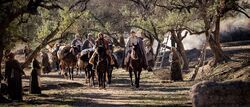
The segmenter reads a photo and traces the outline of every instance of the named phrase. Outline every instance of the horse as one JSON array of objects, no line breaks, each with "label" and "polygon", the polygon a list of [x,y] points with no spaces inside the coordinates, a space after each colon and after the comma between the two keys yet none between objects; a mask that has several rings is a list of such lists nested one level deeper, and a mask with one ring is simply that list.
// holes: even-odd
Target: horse
[{"label": "horse", "polygon": [[115,58],[116,61],[115,62],[116,66],[121,67],[122,67],[124,58],[125,56],[125,51],[121,49],[114,51],[113,54]]},{"label": "horse", "polygon": [[[57,56],[60,58],[60,67],[62,71],[62,73],[64,76],[64,77],[68,78],[68,77],[67,73],[69,74],[69,78],[72,80],[74,79],[73,76],[73,72],[75,67],[77,63],[77,51],[72,47],[64,47],[64,49],[63,47],[64,51],[57,51],[60,53],[57,53],[61,56]],[[68,72],[64,72],[66,71],[64,70],[68,69]]]},{"label": "horse", "polygon": [[[90,84],[88,85],[93,85],[94,87],[95,83],[94,85],[94,79],[95,73],[94,75],[94,70],[92,69],[93,65],[89,63],[89,60],[92,55],[93,55],[94,51],[92,50],[83,50],[80,55],[79,55],[77,64],[81,72],[81,70],[84,70],[85,72],[85,82],[88,83]],[[91,84],[90,79],[92,82],[92,84]]]},{"label": "horse", "polygon": [[60,61],[57,54],[60,48],[63,49],[60,47],[65,47],[63,46],[62,46],[55,44],[53,47],[49,45],[46,46],[46,49],[50,52],[47,53],[49,57],[49,61],[51,65],[52,70],[53,70],[57,71],[61,69],[59,67]]},{"label": "horse", "polygon": [[134,72],[135,78],[135,87],[138,88],[139,88],[140,78],[140,76],[142,69],[143,68],[141,63],[143,62],[142,59],[141,60],[143,54],[142,53],[138,44],[136,45],[133,44],[132,49],[129,55],[130,55],[129,59],[129,63],[128,64],[127,69],[129,72],[129,74],[131,82],[131,86],[133,86],[132,73],[133,72]]},{"label": "horse", "polygon": [[108,72],[108,63],[109,65],[108,59],[108,55],[107,55],[105,47],[104,46],[102,47],[97,47],[97,57],[96,70],[98,78],[98,83],[100,88],[103,87],[101,88],[105,88],[106,78],[106,76]]},{"label": "horse", "polygon": [[114,62],[114,65],[111,65],[110,62],[111,59],[112,58],[108,57],[108,62],[109,60],[108,65],[108,69],[107,76],[106,77],[108,81],[107,80],[107,84],[111,85],[109,84],[111,84],[112,76],[112,72],[115,66],[118,70],[119,66],[117,59],[117,56],[114,54],[113,54],[111,55]]}]

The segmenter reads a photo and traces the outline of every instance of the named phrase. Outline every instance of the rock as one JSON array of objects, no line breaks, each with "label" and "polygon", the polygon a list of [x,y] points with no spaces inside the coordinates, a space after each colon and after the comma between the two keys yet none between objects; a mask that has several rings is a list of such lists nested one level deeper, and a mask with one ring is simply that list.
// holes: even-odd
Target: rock
[{"label": "rock", "polygon": [[228,81],[217,83],[219,82],[204,81],[199,83],[198,83],[192,87],[190,95],[192,100],[192,103],[193,107],[250,107],[250,91],[249,93],[250,87],[250,82],[248,81]]}]

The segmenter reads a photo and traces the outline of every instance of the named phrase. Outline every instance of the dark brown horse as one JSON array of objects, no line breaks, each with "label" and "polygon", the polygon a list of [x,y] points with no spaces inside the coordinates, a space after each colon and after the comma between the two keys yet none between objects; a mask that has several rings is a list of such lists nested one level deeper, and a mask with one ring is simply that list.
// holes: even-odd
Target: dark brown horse
[{"label": "dark brown horse", "polygon": [[96,68],[98,79],[98,83],[100,88],[105,88],[106,77],[108,72],[108,66],[109,64],[108,59],[108,55],[107,55],[105,47],[97,47],[97,63]]},{"label": "dark brown horse", "polygon": [[118,70],[119,66],[117,59],[115,55],[112,55],[112,58],[114,62],[114,65],[112,65],[110,64],[110,60],[111,60],[109,56],[108,58],[108,62],[109,60],[108,65],[108,69],[107,76],[106,77],[108,81],[107,80],[107,84],[109,84],[110,86],[112,78],[112,73],[115,66]]},{"label": "dark brown horse", "polygon": [[94,83],[94,79],[95,73],[93,69],[92,70],[93,65],[89,63],[89,61],[92,55],[93,55],[93,51],[85,51],[88,53],[80,55],[79,59],[78,60],[78,66],[80,70],[84,70],[85,72],[85,79],[86,83],[89,83],[89,85],[94,85],[92,86],[96,85]]},{"label": "dark brown horse", "polygon": [[131,52],[128,54],[130,55],[129,59],[129,63],[127,64],[130,64],[126,67],[128,67],[127,69],[129,72],[130,77],[131,81],[131,85],[133,86],[132,76],[132,72],[134,72],[135,78],[135,87],[138,88],[139,88],[140,75],[142,70],[142,62],[143,62],[141,58],[142,58],[142,53],[140,48],[138,44],[137,45],[133,45],[132,48]]}]

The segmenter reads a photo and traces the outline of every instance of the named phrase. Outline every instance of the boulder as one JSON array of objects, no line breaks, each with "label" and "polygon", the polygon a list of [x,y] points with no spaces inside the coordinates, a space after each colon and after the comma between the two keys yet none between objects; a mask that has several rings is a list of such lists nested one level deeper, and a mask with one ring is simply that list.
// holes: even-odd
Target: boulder
[{"label": "boulder", "polygon": [[192,101],[192,103],[193,107],[250,107],[250,82],[248,81],[232,81],[218,82],[205,81],[198,83],[192,87],[190,94]]}]

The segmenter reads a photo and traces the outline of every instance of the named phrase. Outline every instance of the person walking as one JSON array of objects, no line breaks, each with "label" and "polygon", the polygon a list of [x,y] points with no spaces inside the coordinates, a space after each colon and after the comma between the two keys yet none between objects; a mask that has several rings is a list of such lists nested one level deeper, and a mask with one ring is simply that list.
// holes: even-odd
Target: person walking
[{"label": "person walking", "polygon": [[25,75],[24,71],[21,68],[20,64],[15,58],[15,54],[13,53],[9,53],[8,58],[8,60],[6,62],[5,67],[6,65],[5,70],[5,80],[7,81],[8,89],[8,93],[9,99],[16,101],[21,101],[23,100],[22,93],[23,95],[22,84],[22,75]]},{"label": "person walking", "polygon": [[30,78],[30,90],[29,90],[31,94],[41,94],[40,80],[40,76],[41,72],[40,73],[41,68],[39,64],[39,63],[36,58],[34,60],[33,58],[32,65],[32,70]]}]

